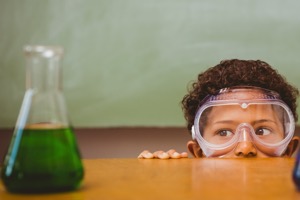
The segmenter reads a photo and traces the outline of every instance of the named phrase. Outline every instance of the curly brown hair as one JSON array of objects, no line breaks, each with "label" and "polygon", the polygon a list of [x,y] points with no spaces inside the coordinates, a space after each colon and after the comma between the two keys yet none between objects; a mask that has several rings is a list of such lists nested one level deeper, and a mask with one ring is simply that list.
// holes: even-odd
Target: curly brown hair
[{"label": "curly brown hair", "polygon": [[185,95],[182,101],[182,107],[187,124],[187,128],[191,130],[197,110],[200,106],[200,102],[208,95],[215,95],[220,89],[235,86],[254,86],[263,88],[277,92],[281,97],[282,100],[288,105],[292,112],[296,121],[298,120],[298,116],[296,112],[297,104],[297,98],[299,95],[298,89],[289,84],[283,76],[281,75],[266,62],[259,60],[244,60],[232,59],[222,61],[217,65],[208,69],[204,72],[199,74],[197,81],[193,82],[189,90],[187,95]]}]

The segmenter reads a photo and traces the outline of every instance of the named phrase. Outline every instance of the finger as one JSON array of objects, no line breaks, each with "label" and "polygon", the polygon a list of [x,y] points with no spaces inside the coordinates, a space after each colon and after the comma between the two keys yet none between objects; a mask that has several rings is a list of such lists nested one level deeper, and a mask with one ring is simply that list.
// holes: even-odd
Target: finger
[{"label": "finger", "polygon": [[141,153],[140,154],[138,157],[139,159],[143,159],[143,158],[147,159],[151,159],[154,158],[154,155],[147,150],[145,150]]},{"label": "finger", "polygon": [[166,152],[170,155],[170,156],[177,151],[173,150],[175,149],[171,149]]},{"label": "finger", "polygon": [[159,158],[158,155],[164,153],[164,152],[160,150],[161,151],[155,151],[153,154],[154,158]]},{"label": "finger", "polygon": [[160,159],[169,159],[170,157],[171,156],[167,153],[165,152],[161,152],[159,153],[158,153],[157,157]]},{"label": "finger", "polygon": [[182,158],[188,158],[188,153],[186,152],[182,152],[181,155]]},{"label": "finger", "polygon": [[168,153],[171,158],[175,158],[176,159],[181,158],[181,154],[180,154],[173,149],[170,149],[168,152]]},{"label": "finger", "polygon": [[153,153],[155,158],[162,159],[169,159],[170,158],[169,154],[163,151],[157,151]]},{"label": "finger", "polygon": [[177,159],[181,158],[181,154],[177,153],[179,152],[174,152],[171,156],[171,158]]}]

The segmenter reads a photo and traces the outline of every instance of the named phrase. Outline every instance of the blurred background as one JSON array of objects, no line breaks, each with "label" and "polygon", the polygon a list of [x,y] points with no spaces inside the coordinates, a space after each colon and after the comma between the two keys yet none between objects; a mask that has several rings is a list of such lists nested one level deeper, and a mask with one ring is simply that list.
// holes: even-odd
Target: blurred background
[{"label": "blurred background", "polygon": [[224,59],[234,58],[247,59],[261,59],[268,62],[288,79],[295,86],[300,87],[300,47],[298,43],[300,35],[300,2],[295,0],[230,0],[226,1],[182,0],[80,0],[0,0],[0,103],[1,107],[0,118],[0,127],[11,127],[15,124],[25,90],[25,65],[22,47],[27,44],[60,45],[64,47],[65,53],[63,62],[64,90],[70,117],[74,127],[156,126],[184,126],[185,122],[181,112],[180,102],[187,90],[188,83],[196,78],[197,74]]},{"label": "blurred background", "polygon": [[78,0],[0,0],[0,128],[12,128],[15,124],[25,91],[25,64],[22,46],[29,44],[36,45],[59,45],[64,47],[65,55],[62,64],[63,69],[64,89],[68,110],[73,126],[77,128],[158,127],[184,127],[185,123],[182,113],[180,103],[187,90],[188,85],[201,72],[225,59],[237,58],[242,59],[260,59],[269,63],[287,78],[295,86],[300,87],[300,61],[299,57],[300,49],[299,41],[300,33],[300,2],[296,0],[238,0],[216,1],[194,0]]}]

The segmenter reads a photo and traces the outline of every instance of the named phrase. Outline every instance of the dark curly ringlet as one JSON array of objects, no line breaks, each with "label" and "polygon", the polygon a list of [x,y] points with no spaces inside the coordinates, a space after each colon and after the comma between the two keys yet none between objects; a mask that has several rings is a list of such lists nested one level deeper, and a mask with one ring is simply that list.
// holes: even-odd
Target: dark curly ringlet
[{"label": "dark curly ringlet", "polygon": [[292,112],[296,121],[298,120],[298,116],[296,112],[297,104],[297,99],[299,95],[298,89],[289,84],[283,76],[281,75],[266,62],[259,60],[244,60],[232,59],[222,61],[217,65],[208,69],[204,72],[199,74],[197,81],[193,82],[189,90],[187,95],[185,95],[181,103],[185,118],[187,121],[187,128],[191,130],[197,110],[200,106],[200,102],[208,95],[216,94],[220,89],[235,86],[254,86],[263,88],[277,92],[281,97],[282,100],[288,105]]}]

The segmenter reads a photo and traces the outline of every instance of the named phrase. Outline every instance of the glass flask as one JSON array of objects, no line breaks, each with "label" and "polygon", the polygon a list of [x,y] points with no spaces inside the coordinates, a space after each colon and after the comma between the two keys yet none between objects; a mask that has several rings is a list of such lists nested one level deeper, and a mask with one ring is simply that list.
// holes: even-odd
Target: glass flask
[{"label": "glass flask", "polygon": [[79,151],[73,130],[69,124],[62,87],[62,79],[61,60],[63,53],[62,47],[46,46],[26,46],[24,50],[26,61],[26,90],[7,155],[6,155],[1,175],[3,183],[8,191],[18,193],[30,193],[51,192],[66,191],[75,189],[79,187],[83,179],[84,171]]}]

